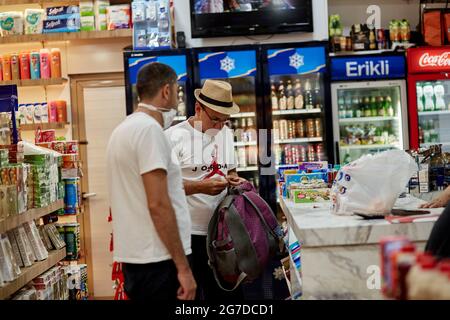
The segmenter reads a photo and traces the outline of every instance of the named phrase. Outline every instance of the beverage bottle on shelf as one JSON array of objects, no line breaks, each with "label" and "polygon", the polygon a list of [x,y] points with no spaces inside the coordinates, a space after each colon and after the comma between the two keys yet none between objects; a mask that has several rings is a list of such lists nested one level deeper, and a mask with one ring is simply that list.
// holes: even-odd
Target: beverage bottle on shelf
[{"label": "beverage bottle on shelf", "polygon": [[345,105],[346,107],[346,118],[353,118],[354,114],[353,110],[353,106],[351,104],[347,104]]},{"label": "beverage bottle on shelf", "polygon": [[296,123],[296,136],[299,138],[301,138],[305,137],[305,128],[304,120],[297,120]]},{"label": "beverage bottle on shelf", "polygon": [[310,81],[309,78],[306,82],[305,87],[305,104],[306,104],[305,108],[308,109],[312,109],[314,108],[314,104],[312,90]]},{"label": "beverage bottle on shelf", "polygon": [[418,112],[423,112],[424,110],[424,94],[422,85],[419,83],[417,83],[416,88],[417,100],[417,104]]},{"label": "beverage bottle on shelf", "polygon": [[387,115],[384,108],[384,98],[382,96],[378,96],[380,97],[377,97],[377,103],[378,115],[379,117],[383,117],[387,116]]},{"label": "beverage bottle on shelf", "polygon": [[446,108],[445,100],[444,99],[445,93],[445,89],[442,83],[441,82],[437,82],[434,87],[435,105],[435,110],[438,111],[445,110]]},{"label": "beverage bottle on shelf", "polygon": [[284,140],[287,139],[288,133],[288,127],[287,120],[283,119],[284,120],[280,120],[280,140]]},{"label": "beverage bottle on shelf", "polygon": [[278,102],[278,98],[276,92],[275,86],[272,82],[271,89],[271,96],[272,110],[278,110],[279,108]]},{"label": "beverage bottle on shelf", "polygon": [[378,115],[378,111],[376,98],[377,97],[373,96],[370,98],[370,102],[371,116],[373,117],[377,117]]},{"label": "beverage bottle on shelf", "polygon": [[257,133],[256,126],[255,126],[253,118],[248,118],[247,121],[247,138],[249,142],[252,142],[257,141]]},{"label": "beverage bottle on shelf", "polygon": [[434,89],[431,83],[427,83],[423,88],[424,99],[425,99],[424,111],[432,111],[435,109],[434,100],[433,102],[434,93]]},{"label": "beverage bottle on shelf", "polygon": [[438,136],[438,132],[436,126],[436,122],[432,119],[429,120],[430,139],[430,143],[434,143],[438,142],[439,138]]},{"label": "beverage bottle on shelf", "polygon": [[273,121],[273,139],[276,141],[280,140],[280,124],[278,120],[274,120],[276,121]]},{"label": "beverage bottle on shelf", "polygon": [[290,110],[294,109],[294,105],[295,101],[293,89],[291,81],[292,80],[288,80],[287,83],[287,89],[286,87],[287,93],[287,109]]},{"label": "beverage bottle on shelf", "polygon": [[238,150],[238,162],[240,167],[247,167],[247,163],[246,148],[244,147],[239,147]]},{"label": "beverage bottle on shelf", "polygon": [[306,130],[307,136],[308,138],[312,138],[315,137],[314,120],[312,119],[307,119],[306,122]]},{"label": "beverage bottle on shelf", "polygon": [[375,33],[375,28],[373,25],[370,29],[369,36],[369,50],[375,50],[377,49],[377,45]]},{"label": "beverage bottle on shelf", "polygon": [[344,119],[342,118],[346,118],[347,114],[346,113],[346,108],[344,96],[341,94],[340,93],[338,100],[339,118]]},{"label": "beverage bottle on shelf", "polygon": [[361,105],[359,97],[355,96],[353,99],[353,103],[352,104],[355,111],[355,117],[357,118],[361,118],[363,115],[361,107]]},{"label": "beverage bottle on shelf", "polygon": [[247,147],[248,162],[246,163],[250,166],[256,166],[258,162],[258,156],[257,147],[255,146],[251,146]]},{"label": "beverage bottle on shelf", "polygon": [[395,112],[393,107],[392,100],[390,96],[386,96],[385,99],[385,106],[386,104],[385,112],[387,112],[387,116],[389,117],[393,117],[395,116]]},{"label": "beverage bottle on shelf", "polygon": [[304,100],[302,92],[301,84],[299,79],[296,79],[295,84],[295,101],[294,106],[295,104],[295,109],[303,109],[304,107]]},{"label": "beverage bottle on shelf", "polygon": [[241,121],[240,129],[242,130],[241,133],[241,141],[244,142],[248,142],[247,132],[247,128],[246,119],[244,118],[242,118]]},{"label": "beverage bottle on shelf", "polygon": [[280,110],[286,110],[287,108],[287,98],[283,89],[280,93],[279,106]]},{"label": "beverage bottle on shelf", "polygon": [[324,108],[323,107],[322,97],[321,92],[321,87],[320,74],[317,74],[314,88],[314,104],[315,108],[320,109]]},{"label": "beverage bottle on shelf", "polygon": [[280,80],[278,86],[278,96],[281,97],[281,92],[285,90],[284,84],[282,80]]},{"label": "beverage bottle on shelf", "polygon": [[288,139],[292,139],[295,138],[295,121],[289,120],[288,123]]},{"label": "beverage bottle on shelf", "polygon": [[239,128],[239,122],[236,118],[233,122],[234,137],[234,141],[237,142],[243,141],[242,140],[242,129]]},{"label": "beverage bottle on shelf", "polygon": [[372,113],[370,106],[370,99],[369,97],[365,97],[364,100],[363,104],[364,106],[364,117],[371,117]]},{"label": "beverage bottle on shelf", "polygon": [[316,118],[315,121],[315,137],[319,137],[318,138],[322,137],[322,120],[320,118]]},{"label": "beverage bottle on shelf", "polygon": [[309,144],[308,147],[307,155],[308,159],[308,161],[312,162],[315,161],[315,153],[314,146],[311,144]]}]

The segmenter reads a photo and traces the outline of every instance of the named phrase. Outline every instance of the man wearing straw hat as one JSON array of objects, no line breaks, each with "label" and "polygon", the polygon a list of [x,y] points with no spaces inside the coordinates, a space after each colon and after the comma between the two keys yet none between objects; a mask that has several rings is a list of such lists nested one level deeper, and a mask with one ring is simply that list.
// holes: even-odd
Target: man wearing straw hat
[{"label": "man wearing straw hat", "polygon": [[231,295],[218,287],[208,263],[208,257],[206,249],[207,243],[206,237],[210,220],[218,204],[223,200],[227,193],[227,186],[237,186],[245,180],[237,176],[234,146],[234,137],[232,131],[226,125],[231,115],[239,113],[241,108],[233,101],[231,85],[227,82],[215,80],[206,80],[202,88],[195,90],[195,116],[167,130],[166,133],[172,144],[172,157],[174,161],[178,161],[181,167],[184,186],[192,221],[192,255],[194,276],[198,285],[197,298],[207,300],[223,300],[229,298],[240,298],[241,290],[234,291]]}]

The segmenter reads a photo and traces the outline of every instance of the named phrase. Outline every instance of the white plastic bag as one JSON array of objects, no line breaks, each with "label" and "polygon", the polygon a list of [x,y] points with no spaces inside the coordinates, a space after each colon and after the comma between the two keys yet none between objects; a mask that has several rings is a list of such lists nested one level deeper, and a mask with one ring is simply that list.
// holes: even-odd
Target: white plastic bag
[{"label": "white plastic bag", "polygon": [[394,206],[397,199],[405,188],[409,180],[418,169],[416,162],[410,155],[403,151],[399,150],[392,150],[372,155],[367,155],[343,167],[338,174],[332,188],[333,213],[340,215],[351,215],[356,212],[371,215],[388,215]]}]

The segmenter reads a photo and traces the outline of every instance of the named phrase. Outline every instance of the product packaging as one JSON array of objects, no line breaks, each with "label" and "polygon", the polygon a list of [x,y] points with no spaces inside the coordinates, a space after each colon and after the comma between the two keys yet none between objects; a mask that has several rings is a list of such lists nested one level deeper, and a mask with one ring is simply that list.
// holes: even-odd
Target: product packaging
[{"label": "product packaging", "polygon": [[82,16],[80,20],[80,30],[83,31],[94,31],[95,29],[95,17],[93,16]]},{"label": "product packaging", "polygon": [[51,50],[43,48],[45,49],[40,49],[40,74],[42,79],[50,79],[51,75],[51,66],[50,55],[50,51]]},{"label": "product packaging", "polygon": [[89,1],[83,0],[79,2],[79,9],[81,17],[94,17],[95,15],[94,1]]},{"label": "product packaging", "polygon": [[49,122],[48,111],[48,106],[45,102],[41,104],[41,122],[43,123],[47,123]]},{"label": "product packaging", "polygon": [[78,187],[79,183],[78,178],[74,178],[76,179],[68,179],[64,180],[65,182],[65,213],[68,214],[76,214],[78,209],[79,204],[78,199]]},{"label": "product packaging", "polygon": [[105,1],[106,0],[96,0],[94,3],[96,29],[100,31],[107,30],[108,23],[107,20],[107,8],[110,4],[109,0]]},{"label": "product packaging", "polygon": [[14,235],[16,239],[22,259],[23,262],[25,267],[28,267],[32,265],[36,260],[36,258],[34,254],[23,226],[21,226],[15,229],[14,230]]},{"label": "product packaging", "polygon": [[33,111],[34,109],[33,116],[33,121],[36,125],[37,124],[41,123],[41,105],[40,103],[36,103],[34,104],[33,105]]},{"label": "product packaging", "polygon": [[24,33],[24,24],[23,13],[21,12],[2,12],[4,13],[0,13],[0,29],[2,36],[16,35],[20,35]]},{"label": "product packaging", "polygon": [[71,18],[65,19],[45,20],[44,23],[43,29],[43,33],[48,33],[69,32],[76,32],[80,31],[80,17],[73,17]]},{"label": "product packaging", "polygon": [[0,235],[0,264],[1,272],[3,276],[3,280],[9,282],[14,281],[21,273],[20,267],[15,260],[11,245],[7,236],[5,235]]},{"label": "product packaging", "polygon": [[24,22],[25,24],[25,34],[42,34],[43,30],[43,23],[45,16],[45,10],[41,9],[26,9],[25,12]]},{"label": "product packaging", "polygon": [[33,221],[29,221],[31,222],[28,222],[23,225],[26,232],[27,232],[28,238],[33,249],[33,251],[37,260],[40,261],[44,260],[48,258],[48,253],[39,235],[39,233],[36,226]]},{"label": "product packaging", "polygon": [[32,51],[30,54],[30,71],[31,79],[40,79],[40,53],[37,51]]},{"label": "product packaging", "polygon": [[24,267],[24,265],[20,252],[17,242],[15,238],[14,233],[11,229],[7,233],[8,238],[12,248],[15,259],[19,266],[20,267]]},{"label": "product packaging", "polygon": [[290,191],[292,201],[295,203],[320,203],[329,202],[330,200],[330,189],[326,188],[322,188],[324,189],[294,189]]},{"label": "product packaging", "polygon": [[2,57],[2,75],[3,81],[8,81],[12,80],[11,69],[11,55],[9,54],[4,54]]},{"label": "product packaging", "polygon": [[42,225],[38,227],[39,233],[42,240],[48,252],[49,251],[50,251],[54,249],[54,248],[50,239],[43,225]]},{"label": "product packaging", "polygon": [[59,48],[52,48],[50,51],[51,74],[51,78],[56,79],[61,78],[62,76],[61,63],[61,53]]},{"label": "product packaging", "polygon": [[12,53],[11,56],[11,79],[14,80],[19,80],[20,78],[20,67],[19,54],[17,53]]},{"label": "product packaging", "polygon": [[25,106],[25,123],[28,124],[33,124],[34,120],[34,104],[28,104],[26,105]]},{"label": "product packaging", "polygon": [[58,250],[63,248],[64,246],[65,248],[65,243],[63,238],[60,234],[56,228],[57,227],[53,224],[47,224],[49,225],[45,225],[44,228],[46,231],[54,247]]},{"label": "product packaging", "polygon": [[80,15],[80,10],[79,6],[66,6],[52,7],[48,7],[46,10],[46,20],[53,20],[64,19],[73,18]]},{"label": "product packaging", "polygon": [[115,5],[107,7],[108,30],[123,29],[127,29],[131,28],[131,10],[129,4],[124,4],[122,5]]},{"label": "product packaging", "polygon": [[30,79],[31,75],[30,72],[30,54],[27,52],[21,52],[20,55],[20,77],[23,81],[24,80]]}]

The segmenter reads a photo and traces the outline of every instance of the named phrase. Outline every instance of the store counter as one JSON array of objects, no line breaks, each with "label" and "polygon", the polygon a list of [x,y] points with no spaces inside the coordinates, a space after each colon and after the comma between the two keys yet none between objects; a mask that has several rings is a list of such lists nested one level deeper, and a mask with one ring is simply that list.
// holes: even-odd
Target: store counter
[{"label": "store counter", "polygon": [[[292,243],[298,240],[302,243],[301,262],[303,299],[382,299],[381,282],[379,241],[382,237],[392,235],[402,235],[407,237],[423,250],[437,217],[431,217],[431,215],[439,215],[444,209],[426,209],[432,211],[429,217],[419,222],[407,223],[391,223],[383,219],[367,220],[357,216],[338,216],[331,213],[330,204],[300,205],[286,199],[280,199],[280,205],[287,218],[289,229],[289,242]],[[424,201],[409,195],[405,198],[399,198],[394,208],[415,209]]]}]

